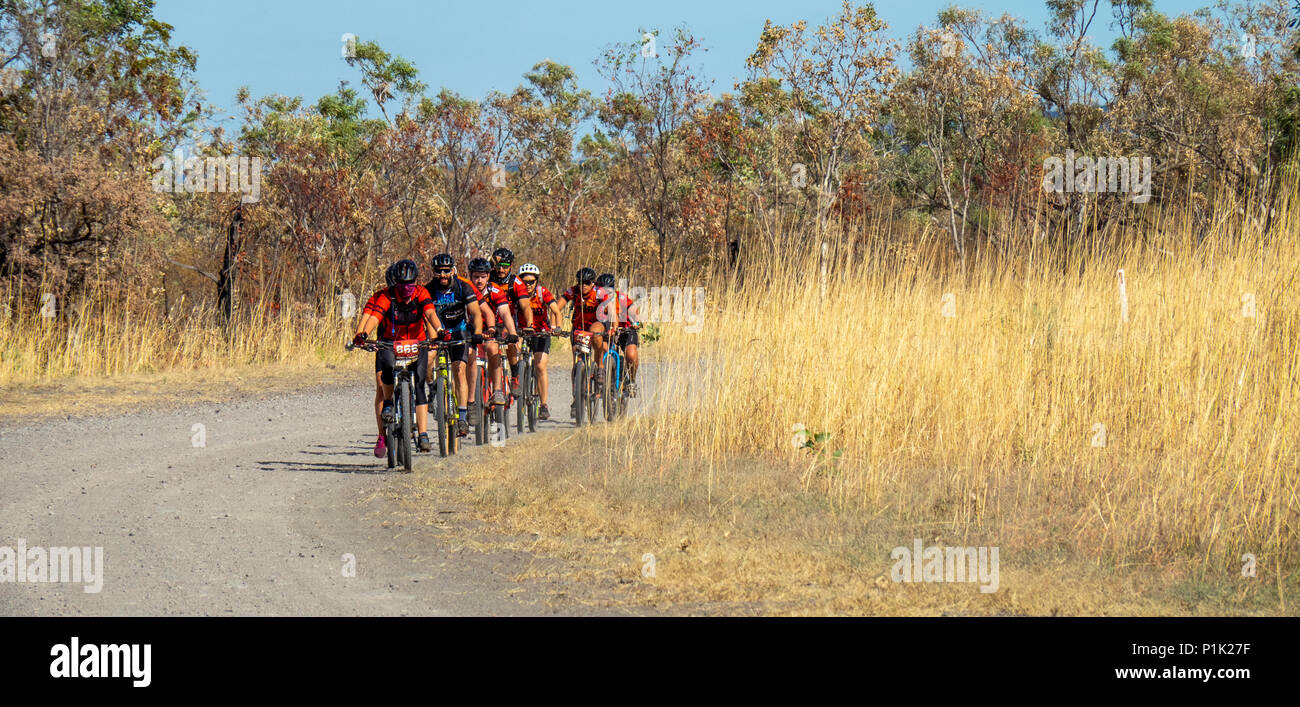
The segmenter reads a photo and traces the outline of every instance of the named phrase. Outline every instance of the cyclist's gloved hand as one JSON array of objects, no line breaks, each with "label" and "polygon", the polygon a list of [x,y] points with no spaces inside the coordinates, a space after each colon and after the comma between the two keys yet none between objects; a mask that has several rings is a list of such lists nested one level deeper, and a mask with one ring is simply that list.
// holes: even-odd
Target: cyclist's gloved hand
[{"label": "cyclist's gloved hand", "polygon": [[519,340],[519,336],[512,334],[507,334],[504,339],[507,344],[511,344],[515,343]]},{"label": "cyclist's gloved hand", "polygon": [[520,332],[520,336],[532,336],[535,334],[535,330],[530,327],[524,327]]},{"label": "cyclist's gloved hand", "polygon": [[363,333],[357,333],[352,340],[352,346],[357,347],[363,346],[367,340],[367,335]]},{"label": "cyclist's gloved hand", "polygon": [[483,343],[483,335],[481,334],[475,333],[471,335],[471,343],[476,346]]},{"label": "cyclist's gloved hand", "polygon": [[450,330],[444,329],[441,334],[440,339],[444,342],[448,342],[452,341],[452,335]]}]

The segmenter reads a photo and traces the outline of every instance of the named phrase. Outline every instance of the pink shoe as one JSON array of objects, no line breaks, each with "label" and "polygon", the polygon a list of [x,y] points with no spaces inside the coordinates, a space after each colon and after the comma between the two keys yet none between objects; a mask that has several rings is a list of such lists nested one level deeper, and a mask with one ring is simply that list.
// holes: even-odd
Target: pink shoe
[{"label": "pink shoe", "polygon": [[374,448],[374,457],[381,458],[385,457],[387,452],[385,436],[383,435],[379,435]]}]

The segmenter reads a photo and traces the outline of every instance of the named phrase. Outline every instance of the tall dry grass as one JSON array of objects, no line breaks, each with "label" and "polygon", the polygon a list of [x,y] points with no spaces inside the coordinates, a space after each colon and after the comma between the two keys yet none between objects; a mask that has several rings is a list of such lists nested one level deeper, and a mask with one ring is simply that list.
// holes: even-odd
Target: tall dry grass
[{"label": "tall dry grass", "polygon": [[[666,326],[663,349],[674,351],[671,388],[688,406],[634,419],[610,439],[610,460],[630,474],[671,473],[642,459],[690,460],[712,490],[739,461],[772,463],[768,492],[796,484],[829,497],[836,506],[896,522],[901,544],[921,527],[1026,551],[1068,549],[1118,564],[1182,564],[1202,576],[1239,574],[1244,552],[1256,555],[1262,573],[1281,584],[1300,556],[1300,238],[1300,202],[1284,203],[1271,243],[1249,219],[1225,218],[1198,238],[1186,213],[1159,213],[1144,230],[1122,234],[1123,248],[1050,247],[1026,233],[1009,234],[1019,249],[975,258],[963,270],[943,261],[923,244],[832,263],[823,280],[814,238],[802,249],[749,268],[746,286],[713,290],[714,317],[697,336]],[[1117,275],[1126,274],[1129,321],[1122,321]],[[794,424],[824,436],[809,449]]]},{"label": "tall dry grass", "polygon": [[156,307],[143,307],[128,296],[100,297],[97,292],[70,305],[55,300],[47,318],[43,313],[44,302],[39,293],[12,292],[3,301],[17,304],[7,317],[0,317],[0,386],[15,386],[67,378],[88,379],[179,370],[216,369],[273,364],[305,367],[348,360],[343,345],[355,324],[354,318],[345,322],[337,311],[324,315],[308,307],[277,309],[259,305],[236,313],[233,326],[228,326],[211,306],[188,308],[165,317]]}]

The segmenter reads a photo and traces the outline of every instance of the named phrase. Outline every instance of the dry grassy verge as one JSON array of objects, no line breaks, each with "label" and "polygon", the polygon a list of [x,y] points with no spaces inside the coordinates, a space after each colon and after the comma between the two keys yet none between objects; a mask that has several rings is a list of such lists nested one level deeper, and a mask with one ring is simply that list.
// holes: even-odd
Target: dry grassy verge
[{"label": "dry grassy verge", "polygon": [[[714,473],[711,490],[707,465],[679,459],[640,457],[629,467],[615,442],[624,431],[615,426],[579,433],[558,431],[530,437],[526,443],[495,451],[452,481],[441,475],[424,475],[416,482],[432,493],[450,494],[493,530],[468,543],[487,548],[524,550],[558,562],[539,563],[525,578],[577,581],[602,591],[615,588],[624,601],[664,608],[696,605],[703,612],[797,615],[1222,615],[1283,613],[1273,583],[1221,574],[1203,577],[1190,563],[1121,566],[1079,555],[1064,547],[1047,549],[1027,537],[1002,539],[998,592],[982,594],[975,584],[896,583],[890,579],[890,549],[921,537],[926,545],[981,545],[999,542],[988,532],[956,533],[930,522],[901,528],[886,514],[859,508],[835,508],[823,494],[802,489],[800,468],[778,466],[755,459],[739,459]],[[573,463],[551,464],[560,449]],[[654,577],[647,577],[649,555],[653,555]]]}]

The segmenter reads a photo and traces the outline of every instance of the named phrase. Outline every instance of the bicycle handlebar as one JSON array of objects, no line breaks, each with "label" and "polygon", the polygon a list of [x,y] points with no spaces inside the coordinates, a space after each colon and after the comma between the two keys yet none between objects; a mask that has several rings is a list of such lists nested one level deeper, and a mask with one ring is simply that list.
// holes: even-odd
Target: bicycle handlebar
[{"label": "bicycle handlebar", "polygon": [[[381,350],[393,350],[394,346],[394,342],[387,340],[376,340],[372,341],[368,341],[358,346],[352,342],[348,342],[344,347],[350,351],[359,349],[370,352],[375,352]],[[418,342],[417,346],[419,350],[431,350],[438,347],[449,345],[454,342],[437,341],[426,339]]]}]

